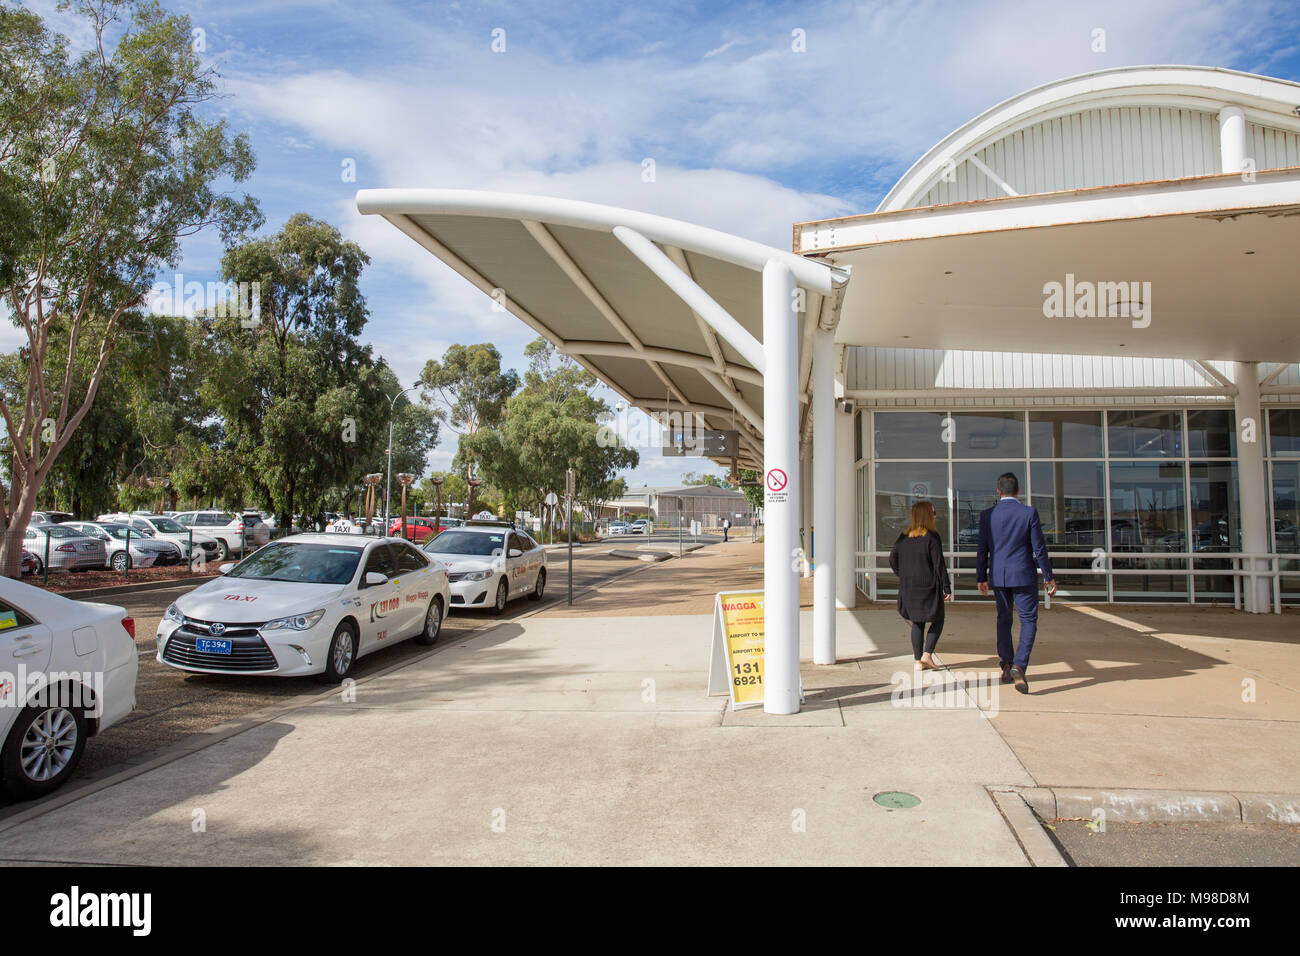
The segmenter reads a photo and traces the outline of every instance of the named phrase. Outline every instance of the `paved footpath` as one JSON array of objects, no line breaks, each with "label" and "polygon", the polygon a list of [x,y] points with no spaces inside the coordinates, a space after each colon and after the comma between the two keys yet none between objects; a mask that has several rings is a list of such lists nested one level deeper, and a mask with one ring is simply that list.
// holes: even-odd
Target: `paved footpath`
[{"label": "paved footpath", "polygon": [[[0,860],[154,864],[539,863],[636,864],[995,864],[1051,863],[1006,824],[1016,813],[990,789],[1071,786],[1300,791],[1296,728],[1300,710],[1294,615],[1257,618],[1199,609],[1055,608],[1045,612],[1030,698],[987,685],[956,690],[961,675],[992,673],[990,608],[954,606],[939,654],[949,667],[929,696],[899,707],[898,692],[913,675],[905,626],[888,606],[838,612],[840,664],[803,668],[807,705],[792,718],[726,710],[723,699],[705,697],[713,590],[753,586],[759,548],[731,543],[634,573],[578,602],[451,639],[428,658],[357,684],[354,701],[332,694],[150,769],[130,771],[107,786],[35,817],[0,822]],[[888,810],[871,800],[881,791],[906,791],[922,800],[914,810]],[[804,612],[804,656],[809,657],[810,615]]]}]

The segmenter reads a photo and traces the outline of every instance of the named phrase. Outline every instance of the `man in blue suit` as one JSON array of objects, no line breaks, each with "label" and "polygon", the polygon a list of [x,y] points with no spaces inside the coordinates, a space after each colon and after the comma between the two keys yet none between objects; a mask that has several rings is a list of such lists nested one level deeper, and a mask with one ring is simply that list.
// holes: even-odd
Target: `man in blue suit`
[{"label": "man in blue suit", "polygon": [[[1056,585],[1037,510],[1018,501],[1019,485],[1015,474],[1008,471],[997,478],[998,503],[980,514],[977,562],[977,582],[980,594],[988,596],[991,576],[997,607],[997,645],[1004,683],[1014,682],[1019,693],[1029,694],[1026,673],[1037,630],[1038,602],[1037,573],[1041,569],[1048,594],[1055,595]],[[1013,605],[1021,624],[1018,644],[1013,648],[1011,630]]]}]

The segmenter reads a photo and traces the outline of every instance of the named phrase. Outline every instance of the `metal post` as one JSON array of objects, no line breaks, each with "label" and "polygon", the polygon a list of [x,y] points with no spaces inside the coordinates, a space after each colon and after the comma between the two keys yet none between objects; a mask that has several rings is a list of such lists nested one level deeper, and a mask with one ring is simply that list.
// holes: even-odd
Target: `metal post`
[{"label": "metal post", "polygon": [[[1267,508],[1270,498],[1263,452],[1264,427],[1257,362],[1237,362],[1235,376],[1238,393],[1235,399],[1236,425],[1238,432],[1238,470],[1240,486],[1241,528],[1241,550],[1249,554],[1264,554],[1272,551]],[[1245,583],[1245,611],[1253,613],[1268,613],[1273,603],[1270,596],[1271,578],[1253,574]],[[1242,430],[1247,419],[1255,423],[1254,440],[1249,442],[1242,439]],[[1251,557],[1243,560],[1243,566],[1251,570],[1259,570],[1262,559]]]},{"label": "metal post", "polygon": [[764,579],[765,602],[764,711],[773,714],[794,714],[800,710],[799,633],[799,580],[793,564],[799,542],[799,512],[800,508],[798,426],[798,315],[795,311],[795,280],[788,265],[773,258],[763,268],[763,350],[765,363],[764,394],[764,457],[765,513]]},{"label": "metal post", "polygon": [[869,514],[857,512],[856,492],[855,429],[857,417],[854,413],[837,410],[835,414],[835,473],[836,496],[835,512],[840,516],[853,516],[853,522],[837,532],[835,544],[835,594],[837,607],[852,609],[856,604],[855,552],[858,529],[867,522]]},{"label": "metal post", "polygon": [[573,470],[566,470],[566,507],[567,517],[566,524],[568,532],[567,536],[568,574],[568,605],[573,605],[573,529],[572,525],[573,505],[573,499],[575,488],[575,478]]},{"label": "metal post", "polygon": [[131,563],[130,548],[131,526],[128,524],[126,528],[125,545],[124,579],[128,578]]},{"label": "metal post", "polygon": [[45,542],[43,568],[43,585],[48,585],[49,575],[50,536],[47,531],[45,538]]},{"label": "metal post", "polygon": [[812,478],[813,533],[812,538],[814,564],[813,659],[815,664],[834,664],[836,659],[835,586],[837,550],[835,510],[836,506],[836,442],[834,384],[834,332],[818,328],[813,333],[812,382],[813,447]]}]

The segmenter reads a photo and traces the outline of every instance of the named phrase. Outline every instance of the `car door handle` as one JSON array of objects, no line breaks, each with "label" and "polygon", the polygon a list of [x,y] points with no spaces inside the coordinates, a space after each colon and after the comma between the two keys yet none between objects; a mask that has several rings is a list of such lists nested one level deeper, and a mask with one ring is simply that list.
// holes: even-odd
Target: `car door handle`
[{"label": "car door handle", "polygon": [[24,646],[14,650],[12,655],[15,659],[33,655],[42,650],[42,644]]}]

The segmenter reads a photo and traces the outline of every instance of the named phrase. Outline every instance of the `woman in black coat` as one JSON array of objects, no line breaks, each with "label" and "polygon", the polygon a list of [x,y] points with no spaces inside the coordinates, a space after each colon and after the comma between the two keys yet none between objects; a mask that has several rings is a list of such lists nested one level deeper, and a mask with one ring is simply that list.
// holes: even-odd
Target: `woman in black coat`
[{"label": "woman in black coat", "polygon": [[[911,624],[911,636],[915,660],[922,669],[936,668],[932,655],[944,625],[944,602],[951,600],[951,585],[943,553],[942,540],[936,529],[935,510],[930,501],[920,500],[913,506],[909,528],[898,538],[890,553],[890,566],[899,579],[898,600],[897,604],[900,615]],[[928,635],[924,632],[926,622],[930,625]]]}]

